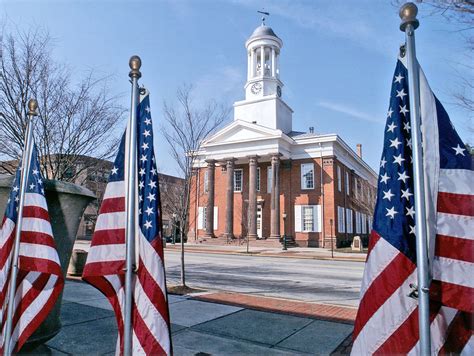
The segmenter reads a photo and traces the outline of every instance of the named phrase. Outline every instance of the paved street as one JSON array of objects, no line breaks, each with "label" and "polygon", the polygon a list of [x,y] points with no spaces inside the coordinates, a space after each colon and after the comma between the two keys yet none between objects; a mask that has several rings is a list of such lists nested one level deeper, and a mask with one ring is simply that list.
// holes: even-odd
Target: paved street
[{"label": "paved street", "polygon": [[[360,285],[364,266],[363,262],[316,260],[310,259],[282,258],[239,255],[231,255],[188,252],[186,257],[187,285],[194,287],[202,287],[207,289],[224,290],[251,294],[349,306],[358,306]],[[165,250],[165,257],[168,283],[178,283],[180,276],[180,252]]]}]

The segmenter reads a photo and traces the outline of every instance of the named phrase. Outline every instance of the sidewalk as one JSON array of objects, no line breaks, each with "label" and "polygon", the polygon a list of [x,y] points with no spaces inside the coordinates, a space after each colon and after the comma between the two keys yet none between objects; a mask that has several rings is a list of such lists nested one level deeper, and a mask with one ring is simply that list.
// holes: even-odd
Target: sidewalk
[{"label": "sidewalk", "polygon": [[[313,303],[298,302],[275,298],[258,297],[233,293],[203,293],[196,296],[186,296],[170,295],[169,300],[174,351],[175,355],[293,355],[316,354],[327,355],[333,353],[348,352],[344,348],[351,333],[355,310],[351,308],[335,307]],[[44,345],[28,353],[39,355],[89,354],[100,355],[114,355],[117,333],[115,318],[110,306],[104,296],[92,287],[82,282],[68,280],[65,287],[61,315],[63,327],[60,333]]]},{"label": "sidewalk", "polygon": [[[366,258],[366,253],[359,253],[333,252],[334,258],[332,256],[331,250],[323,248],[292,247],[285,251],[281,248],[269,247],[254,247],[250,245],[249,248],[249,254],[268,257],[285,257],[310,259],[329,260],[358,261],[365,262]],[[247,248],[244,244],[239,246],[233,245],[226,246],[220,245],[216,245],[193,243],[190,242],[185,244],[185,252],[192,252],[213,253],[222,254],[247,254]],[[174,245],[167,243],[165,250],[175,251],[182,249],[178,243]]]}]

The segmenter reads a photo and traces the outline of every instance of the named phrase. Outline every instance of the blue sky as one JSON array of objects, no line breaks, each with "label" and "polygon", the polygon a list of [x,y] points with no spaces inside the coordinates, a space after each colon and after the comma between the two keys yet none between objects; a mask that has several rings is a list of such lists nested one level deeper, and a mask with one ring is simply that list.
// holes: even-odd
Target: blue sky
[{"label": "blue sky", "polygon": [[[243,98],[247,64],[244,42],[260,23],[260,18],[256,11],[263,8],[272,13],[267,22],[283,41],[280,66],[281,78],[284,84],[283,98],[294,110],[293,129],[305,131],[312,125],[317,133],[337,133],[353,148],[358,142],[363,144],[364,158],[373,168],[377,168],[383,141],[383,133],[392,77],[399,45],[404,41],[404,35],[399,29],[398,10],[390,0],[264,1],[249,0],[141,1],[99,1],[64,0],[10,1],[0,0],[0,17],[9,27],[14,25],[21,29],[38,26],[48,29],[54,40],[54,55],[57,60],[68,64],[77,77],[92,68],[100,75],[111,75],[111,91],[120,95],[123,106],[129,104],[128,58],[137,53],[143,60],[141,83],[150,89],[155,131],[156,151],[161,172],[177,175],[175,164],[167,158],[168,148],[158,129],[164,100],[172,101],[177,88],[185,83],[194,84],[197,104],[213,99],[228,105]],[[459,73],[471,75],[462,64],[467,64],[464,34],[438,16],[426,16],[429,10],[421,4],[419,17],[421,24],[416,33],[418,58],[435,93],[445,106],[464,141],[473,143],[467,113],[454,105],[452,95],[460,84]]]}]

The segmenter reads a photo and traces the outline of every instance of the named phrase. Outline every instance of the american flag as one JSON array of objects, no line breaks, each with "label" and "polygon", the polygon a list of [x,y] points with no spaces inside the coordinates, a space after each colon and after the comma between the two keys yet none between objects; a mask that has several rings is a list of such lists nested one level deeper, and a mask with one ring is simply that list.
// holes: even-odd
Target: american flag
[{"label": "american flag", "polygon": [[[32,334],[44,320],[53,307],[63,287],[64,283],[59,259],[54,240],[46,201],[44,193],[44,183],[40,171],[36,147],[32,151],[31,164],[25,194],[19,256],[19,270],[16,285],[15,304],[11,340],[11,350],[18,351]],[[8,304],[8,296],[10,283],[11,263],[15,233],[15,228],[18,218],[20,183],[20,168],[18,168],[13,182],[13,186],[8,201],[0,235],[0,312],[2,325],[1,348],[2,353],[5,343],[5,332]]]},{"label": "american flag", "polygon": [[[171,339],[163,254],[160,197],[158,177],[153,146],[153,133],[149,97],[147,93],[141,97],[138,109],[137,140],[138,196],[136,197],[138,204],[137,220],[138,224],[136,243],[137,259],[137,269],[134,279],[132,314],[132,354],[171,354]],[[125,290],[125,258],[126,254],[125,233],[126,218],[125,205],[126,184],[125,179],[126,136],[124,133],[114,165],[111,171],[96,225],[83,275],[83,278],[104,293],[114,309],[119,329],[119,338],[117,342],[117,353],[123,353]]]},{"label": "american flag", "polygon": [[[418,301],[409,295],[413,290],[411,285],[417,285],[412,150],[407,69],[403,60],[397,62],[391,90],[390,105],[385,129],[384,146],[380,167],[377,198],[367,260],[361,288],[361,299],[354,330],[353,354],[419,354]],[[472,336],[472,321],[474,298],[474,209],[474,175],[470,153],[456,132],[446,112],[431,90],[422,71],[420,69],[420,98],[426,195],[427,227],[429,238],[431,271],[433,279],[430,290],[430,314],[431,348],[433,353],[474,353],[474,340]]]}]

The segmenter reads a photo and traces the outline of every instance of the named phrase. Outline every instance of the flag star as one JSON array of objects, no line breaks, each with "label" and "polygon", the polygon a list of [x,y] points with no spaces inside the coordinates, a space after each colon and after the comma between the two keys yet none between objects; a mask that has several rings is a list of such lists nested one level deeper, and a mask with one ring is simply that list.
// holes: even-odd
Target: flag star
[{"label": "flag star", "polygon": [[114,175],[118,173],[118,168],[114,166],[112,170],[111,169],[111,174]]},{"label": "flag star", "polygon": [[9,197],[7,203],[8,205],[11,201],[11,199]]},{"label": "flag star", "polygon": [[19,188],[18,186],[14,186],[13,189],[14,192],[16,192],[20,189]]},{"label": "flag star", "polygon": [[381,182],[386,184],[387,182],[390,178],[386,173],[383,173],[385,174],[380,176],[381,180]]},{"label": "flag star", "polygon": [[407,133],[410,131],[411,127],[409,122],[405,122],[403,123],[404,127],[403,129],[407,131]]},{"label": "flag star", "polygon": [[410,226],[410,230],[409,233],[412,234],[416,235],[416,233],[415,229],[416,225],[411,226],[410,224],[409,228]]},{"label": "flag star", "polygon": [[17,202],[19,201],[19,197],[17,195],[15,198],[16,203]]},{"label": "flag star", "polygon": [[41,192],[44,196],[45,192],[43,188],[42,187]]},{"label": "flag star", "polygon": [[394,132],[394,129],[397,127],[394,123],[393,121],[388,127],[387,132]]},{"label": "flag star", "polygon": [[142,147],[143,150],[145,150],[149,148],[149,147],[148,143],[143,143],[141,147]]},{"label": "flag star", "polygon": [[29,187],[31,191],[32,190],[35,188],[35,184],[32,183],[32,185],[31,183]]},{"label": "flag star", "polygon": [[143,163],[147,161],[147,159],[146,155],[142,155],[140,159],[140,161],[144,162]]},{"label": "flag star", "polygon": [[143,199],[142,195],[139,195],[139,202],[142,202],[143,200]]},{"label": "flag star", "polygon": [[388,201],[391,201],[391,198],[395,195],[391,193],[391,189],[387,190],[389,191],[383,191],[383,195],[384,193],[383,199],[388,199]]},{"label": "flag star", "polygon": [[139,187],[140,189],[144,188],[144,182],[142,181],[139,182]]},{"label": "flag star", "polygon": [[415,214],[414,208],[412,207],[406,207],[407,212],[406,215],[407,216],[411,216],[409,217],[413,218]]},{"label": "flag star", "polygon": [[154,214],[153,209],[152,207],[148,207],[145,212],[148,214],[146,215],[149,215]]},{"label": "flag star", "polygon": [[401,91],[398,91],[397,89],[397,93],[396,97],[400,97],[403,101],[404,97],[404,96],[408,95],[404,92],[404,88],[403,87]]},{"label": "flag star", "polygon": [[403,190],[401,190],[402,194],[401,198],[407,198],[405,199],[409,200],[410,196],[413,196],[412,192],[411,194],[408,187],[406,190],[401,189]]},{"label": "flag star", "polygon": [[150,125],[151,124],[151,120],[148,118],[144,120],[144,122],[146,125]]},{"label": "flag star", "polygon": [[400,113],[401,113],[406,116],[406,113],[410,112],[409,111],[406,107],[406,105],[402,106],[404,107],[400,106]]},{"label": "flag star", "polygon": [[140,168],[139,175],[142,176],[146,174],[144,173],[146,173],[144,168]]},{"label": "flag star", "polygon": [[385,157],[383,157],[380,163],[380,167],[383,168],[385,168],[385,164],[388,162],[383,158]]},{"label": "flag star", "polygon": [[142,211],[140,207],[138,210],[139,215],[143,214],[142,213]]},{"label": "flag star", "polygon": [[147,197],[148,200],[149,198],[150,202],[157,199],[155,199],[155,194],[149,193]]},{"label": "flag star", "polygon": [[391,219],[394,219],[396,213],[397,214],[398,212],[394,210],[396,209],[393,207],[390,209],[386,208],[387,211],[386,216],[390,216]]},{"label": "flag star", "polygon": [[412,139],[410,138],[411,139],[406,139],[407,144],[408,148],[409,146],[411,150],[412,146]]},{"label": "flag star", "polygon": [[35,169],[31,172],[35,175],[36,175],[40,172],[36,169]]},{"label": "flag star", "polygon": [[398,149],[398,146],[402,144],[401,143],[398,139],[398,138],[397,136],[394,140],[390,140],[389,138],[390,143],[391,141],[390,147],[395,147],[395,149]]},{"label": "flag star", "polygon": [[42,185],[43,182],[41,178],[39,179],[38,179],[37,183],[40,185]]},{"label": "flag star", "polygon": [[464,152],[462,152],[466,150],[465,149],[459,146],[461,145],[457,144],[457,147],[452,147],[452,149],[454,149],[456,153],[455,154],[455,155],[462,154],[460,155],[465,156]]},{"label": "flag star", "polygon": [[150,108],[148,105],[145,109],[146,112],[149,113],[151,112]]},{"label": "flag star", "polygon": [[390,107],[387,113],[387,117],[390,118],[392,117],[393,111]]},{"label": "flag star", "polygon": [[410,178],[406,173],[406,171],[402,172],[404,173],[398,173],[399,176],[397,180],[401,180],[405,183],[407,182],[405,181],[409,178]]},{"label": "flag star", "polygon": [[405,78],[399,73],[396,77],[395,75],[395,79],[394,83],[401,83],[401,80]]},{"label": "flag star", "polygon": [[393,162],[394,164],[397,163],[400,165],[402,165],[402,161],[406,160],[403,157],[402,159],[402,154],[397,155],[399,156],[395,156],[395,155],[393,156],[394,160]]},{"label": "flag star", "polygon": [[149,130],[145,130],[143,134],[146,138],[147,137],[151,135]]},{"label": "flag star", "polygon": [[151,181],[147,184],[151,187],[149,188],[156,188],[156,182],[154,181]]},{"label": "flag star", "polygon": [[151,221],[147,221],[144,223],[144,227],[147,229],[152,228],[152,223]]},{"label": "flag star", "polygon": [[153,174],[151,175],[156,175],[157,171],[154,167],[149,171]]}]

